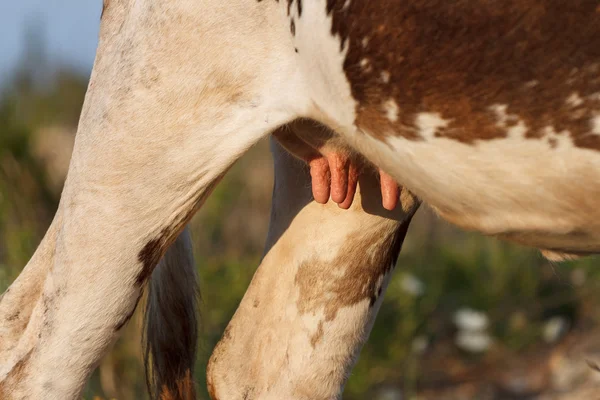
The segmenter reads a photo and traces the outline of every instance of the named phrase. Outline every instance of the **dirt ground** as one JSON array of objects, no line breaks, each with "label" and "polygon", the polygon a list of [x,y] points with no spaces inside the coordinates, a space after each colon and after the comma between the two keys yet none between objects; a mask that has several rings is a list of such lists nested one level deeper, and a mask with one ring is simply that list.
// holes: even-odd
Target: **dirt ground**
[{"label": "dirt ground", "polygon": [[557,344],[536,349],[517,355],[500,351],[489,356],[483,364],[477,363],[471,367],[460,361],[449,359],[443,360],[437,357],[424,360],[424,367],[444,377],[442,381],[433,384],[424,383],[416,398],[420,400],[593,400],[600,400],[600,330],[596,328],[588,331],[578,330],[572,331]]}]

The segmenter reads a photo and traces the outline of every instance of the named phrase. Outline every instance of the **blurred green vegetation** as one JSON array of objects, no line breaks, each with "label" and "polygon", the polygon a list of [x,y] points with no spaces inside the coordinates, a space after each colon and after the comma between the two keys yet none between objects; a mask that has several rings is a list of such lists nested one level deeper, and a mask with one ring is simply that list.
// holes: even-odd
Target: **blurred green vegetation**
[{"label": "blurred green vegetation", "polygon": [[[459,384],[461,380],[486,380],[476,373],[490,370],[490,365],[506,366],[541,349],[554,349],[572,335],[595,329],[600,316],[598,311],[600,272],[592,258],[556,266],[543,259],[537,252],[474,234],[460,232],[441,221],[426,210],[421,210],[413,223],[373,331],[349,380],[344,398],[350,400],[369,398],[396,399],[393,388],[402,389],[405,400],[423,390]],[[0,98],[0,292],[5,290],[26,263],[49,225],[59,199],[60,189],[87,83],[86,78],[66,69],[58,69],[50,81],[39,85],[26,67],[5,87]],[[198,269],[201,277],[203,328],[196,380],[205,399],[205,366],[211,351],[236,308],[259,262],[267,229],[271,194],[272,166],[266,143],[261,143],[236,164],[192,223]],[[139,340],[139,314],[126,329],[123,336],[93,376],[85,392],[85,398],[145,399]],[[457,346],[456,338],[460,330],[454,320],[457,310],[472,309],[484,314],[489,324],[484,334],[492,343],[482,351],[468,351]],[[557,317],[567,325],[566,335],[548,339],[548,322]]]}]

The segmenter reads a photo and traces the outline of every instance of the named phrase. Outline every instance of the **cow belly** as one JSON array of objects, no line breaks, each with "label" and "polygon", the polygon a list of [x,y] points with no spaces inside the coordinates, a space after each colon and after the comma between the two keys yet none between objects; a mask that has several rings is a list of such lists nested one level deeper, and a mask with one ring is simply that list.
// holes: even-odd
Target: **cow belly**
[{"label": "cow belly", "polygon": [[[540,248],[574,252],[600,252],[600,60],[596,3],[585,0],[577,0],[567,11],[557,2],[541,0],[548,12],[529,14],[517,1],[502,11],[484,1],[434,8],[426,6],[431,2],[377,1],[366,7],[360,1],[326,0],[302,1],[284,2],[284,22],[289,25],[297,63],[313,107],[301,116],[315,119],[340,133],[350,145],[415,193],[447,220],[463,228],[501,236]],[[559,24],[571,41],[549,34]],[[526,13],[530,19],[528,25],[519,22]]]},{"label": "cow belly", "polygon": [[354,144],[369,158],[377,163],[436,210],[439,215],[458,226],[487,234],[498,235],[540,248],[579,252],[596,252],[600,250],[600,152],[573,147],[566,139],[556,148],[539,139],[509,138],[466,144],[444,138],[433,138],[426,141],[415,141],[397,137],[375,138],[366,132],[353,135]]}]

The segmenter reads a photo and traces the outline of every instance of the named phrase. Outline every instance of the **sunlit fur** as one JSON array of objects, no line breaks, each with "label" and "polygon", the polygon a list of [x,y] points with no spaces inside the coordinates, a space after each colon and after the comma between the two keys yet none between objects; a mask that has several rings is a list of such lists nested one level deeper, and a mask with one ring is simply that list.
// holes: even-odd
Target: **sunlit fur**
[{"label": "sunlit fur", "polygon": [[[558,254],[584,254],[600,252],[600,148],[598,115],[600,108],[597,1],[575,0],[568,3],[550,0],[508,1],[502,9],[485,0],[455,2],[376,0],[368,1],[316,0],[309,1],[185,0],[162,2],[147,0],[106,0],[104,9],[98,51],[82,112],[69,171],[56,218],[31,261],[0,302],[0,398],[69,399],[78,398],[90,373],[117,338],[120,328],[134,310],[153,269],[230,166],[257,141],[298,118],[313,119],[335,131],[343,147],[360,154],[419,197],[444,218],[460,226],[543,249],[556,260]],[[354,336],[368,331],[372,314],[366,300],[331,308],[322,293],[312,293],[305,314],[297,303],[291,304],[288,327],[276,318],[295,292],[280,293],[276,289],[291,284],[295,272],[312,268],[300,259],[318,262],[339,275],[338,265],[349,265],[340,242],[352,239],[364,246],[370,239],[348,236],[363,219],[384,237],[392,228],[361,212],[347,214],[348,224],[333,225],[332,207],[310,205],[291,214],[291,232],[273,222],[269,238],[280,237],[258,273],[273,277],[272,264],[291,268],[257,298],[272,311],[260,315],[255,347],[280,330],[312,354],[305,330],[328,344],[322,354],[340,351],[341,356],[315,366],[337,370],[331,381],[321,386],[301,377],[311,373],[305,363],[260,366],[286,354],[279,346],[253,360],[254,370],[223,374],[214,356],[209,376],[213,394],[242,398],[250,396],[240,385],[255,371],[260,395],[274,378],[273,394],[307,399],[322,386],[324,396],[337,396],[361,341]],[[336,323],[330,332],[320,321],[337,321],[334,315],[345,314],[358,325],[346,336],[338,341]],[[240,311],[234,319],[233,347],[237,332],[257,323]],[[288,190],[294,194],[295,176],[274,189],[275,200]],[[332,233],[329,240],[305,233],[316,226]],[[387,252],[386,243],[374,241],[376,260]],[[327,287],[335,277],[328,275],[314,284]],[[287,386],[273,377],[285,370]],[[477,76],[463,73],[465,68],[483,73]],[[169,394],[182,385],[168,383]],[[188,370],[172,375],[184,380]],[[163,382],[154,382],[155,390],[163,390]],[[229,354],[223,341],[217,350]],[[302,360],[303,354],[295,354],[289,360]],[[293,386],[310,391],[289,392]],[[555,19],[564,24],[555,30]]]}]

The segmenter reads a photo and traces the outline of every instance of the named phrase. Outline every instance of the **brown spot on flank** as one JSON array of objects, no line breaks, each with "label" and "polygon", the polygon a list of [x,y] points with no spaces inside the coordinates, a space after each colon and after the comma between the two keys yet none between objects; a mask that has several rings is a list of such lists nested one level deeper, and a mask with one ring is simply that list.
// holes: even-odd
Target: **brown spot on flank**
[{"label": "brown spot on flank", "polygon": [[[506,127],[497,126],[497,117],[489,108],[495,104],[507,104],[507,113],[515,116],[526,125],[526,139],[543,138],[549,125],[557,132],[567,132],[576,146],[600,151],[600,135],[591,134],[590,120],[600,109],[600,100],[594,96],[600,92],[600,18],[598,0],[506,0],[500,3],[495,0],[432,0],[414,1],[380,0],[361,1],[327,0],[327,11],[332,17],[332,33],[340,38],[342,49],[347,49],[344,69],[351,86],[352,95],[357,100],[356,126],[374,136],[400,135],[412,140],[422,138],[414,118],[422,112],[438,114],[450,124],[435,135],[467,143],[506,137]],[[399,107],[398,118],[392,121],[386,118],[381,103],[392,98]],[[585,102],[576,110],[564,100],[576,92]],[[370,69],[361,68],[361,59],[369,59]],[[389,79],[381,80],[381,73],[389,72]],[[361,44],[368,37],[368,47]]]},{"label": "brown spot on flank", "polygon": [[332,260],[325,262],[316,258],[305,261],[300,266],[295,277],[295,283],[299,289],[298,309],[301,314],[312,313],[323,310],[326,322],[335,319],[337,312],[340,308],[352,306],[368,298],[371,307],[376,301],[381,280],[395,265],[410,222],[410,218],[399,226],[389,227],[368,232],[355,233],[349,236],[343,246],[339,249],[337,257]]}]

